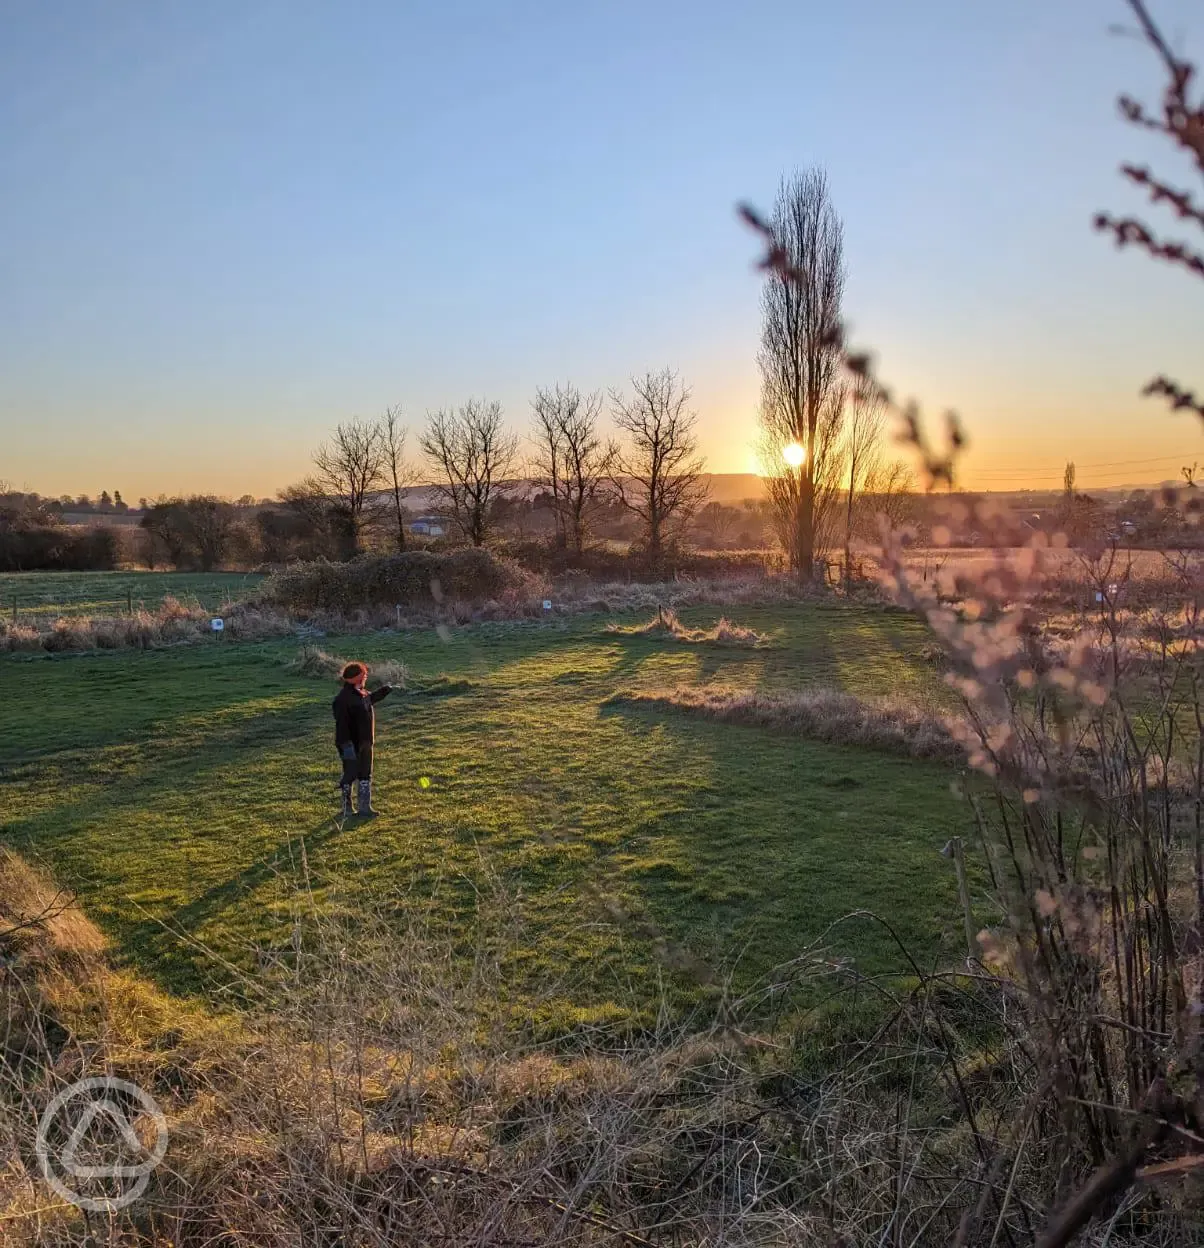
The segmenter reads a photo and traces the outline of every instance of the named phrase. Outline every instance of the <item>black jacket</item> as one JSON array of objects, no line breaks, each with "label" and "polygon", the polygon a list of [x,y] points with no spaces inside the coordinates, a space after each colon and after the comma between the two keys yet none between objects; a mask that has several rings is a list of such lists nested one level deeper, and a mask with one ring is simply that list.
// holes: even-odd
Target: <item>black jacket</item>
[{"label": "black jacket", "polygon": [[374,741],[374,704],[391,693],[391,687],[386,685],[370,693],[361,691],[351,684],[345,684],[333,700],[332,707],[336,725],[336,747],[340,750],[349,743],[359,750],[372,745]]}]

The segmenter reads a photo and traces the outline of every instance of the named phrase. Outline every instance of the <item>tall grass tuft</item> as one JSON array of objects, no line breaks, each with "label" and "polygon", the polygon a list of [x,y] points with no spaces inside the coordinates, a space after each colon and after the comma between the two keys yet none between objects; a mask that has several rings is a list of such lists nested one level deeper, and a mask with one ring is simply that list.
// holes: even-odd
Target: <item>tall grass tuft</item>
[{"label": "tall grass tuft", "polygon": [[723,646],[753,647],[763,642],[764,638],[754,630],[734,623],[723,616],[710,629],[692,628],[682,623],[674,608],[658,607],[657,615],[644,623],[631,625],[612,623],[607,625],[607,632],[618,635],[661,638],[691,644],[711,643]]},{"label": "tall grass tuft", "polygon": [[609,700],[612,705],[643,706],[650,709],[682,711],[721,721],[773,729],[831,743],[879,749],[918,758],[964,764],[967,755],[944,717],[931,714],[902,699],[864,700],[844,692],[820,688],[775,694],[746,690],[687,687],[670,690],[621,693]]},{"label": "tall grass tuft", "polygon": [[[298,649],[296,655],[286,663],[289,670],[305,677],[335,681],[339,679],[342,671],[350,660],[333,655],[311,643],[306,643]],[[396,688],[405,688],[408,678],[408,670],[402,661],[384,660],[369,665],[368,688],[375,688],[386,683]]]},{"label": "tall grass tuft", "polygon": [[[56,653],[124,649],[145,649],[211,639],[211,613],[198,605],[187,605],[167,595],[154,610],[140,608],[129,614],[102,617],[66,616],[33,626],[0,620],[0,652],[37,651]],[[296,623],[277,610],[249,603],[239,603],[226,607],[224,614],[224,636],[237,640],[256,640],[289,635],[296,631]]]}]

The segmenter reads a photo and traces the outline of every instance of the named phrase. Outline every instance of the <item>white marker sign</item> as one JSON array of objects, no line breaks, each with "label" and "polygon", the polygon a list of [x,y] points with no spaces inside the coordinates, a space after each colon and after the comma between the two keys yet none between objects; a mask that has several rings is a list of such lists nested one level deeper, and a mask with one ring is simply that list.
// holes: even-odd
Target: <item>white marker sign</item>
[{"label": "white marker sign", "polygon": [[543,609],[546,611],[550,611],[552,608],[552,602],[549,600],[543,600]]},{"label": "white marker sign", "polygon": [[210,627],[213,632],[220,632],[224,630],[224,620],[220,618],[212,618]]}]

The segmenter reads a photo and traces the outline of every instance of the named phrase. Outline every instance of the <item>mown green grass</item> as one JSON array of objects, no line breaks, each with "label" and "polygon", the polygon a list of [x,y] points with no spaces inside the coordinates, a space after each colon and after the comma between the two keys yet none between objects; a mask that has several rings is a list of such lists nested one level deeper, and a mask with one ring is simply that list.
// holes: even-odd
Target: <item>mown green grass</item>
[{"label": "mown green grass", "polygon": [[124,614],[132,606],[155,610],[167,595],[189,604],[198,603],[207,610],[217,610],[227,603],[250,595],[263,577],[254,573],[100,572],[31,572],[27,573],[0,573],[0,612],[11,620],[15,609],[18,622],[67,616]]},{"label": "mown green grass", "polygon": [[[907,963],[881,926],[848,913],[868,908],[887,916],[915,958],[928,966],[957,954],[962,925],[950,866],[937,851],[969,823],[947,767],[696,718],[606,705],[615,691],[703,683],[770,689],[823,683],[867,695],[891,692],[939,701],[939,685],[918,654],[925,635],[910,617],[851,608],[799,606],[729,611],[770,640],[753,651],[608,635],[601,617],[326,640],[324,646],[343,657],[404,660],[419,687],[447,675],[450,696],[398,695],[378,708],[377,820],[337,824],[330,686],[288,672],[296,642],[217,644],[153,652],[0,659],[0,836],[48,865],[110,934],[118,953],[177,991],[212,989],[255,962],[255,949],[289,949],[296,916],[312,910],[352,919],[370,909],[404,921],[417,908],[470,954],[482,911],[503,924],[507,999],[525,1010],[538,1000],[551,1025],[652,1006],[663,994],[683,1006],[703,1000],[728,976],[739,991],[825,935],[832,953],[854,957],[870,975],[902,972]],[[684,611],[691,624],[710,624],[717,611]]]}]

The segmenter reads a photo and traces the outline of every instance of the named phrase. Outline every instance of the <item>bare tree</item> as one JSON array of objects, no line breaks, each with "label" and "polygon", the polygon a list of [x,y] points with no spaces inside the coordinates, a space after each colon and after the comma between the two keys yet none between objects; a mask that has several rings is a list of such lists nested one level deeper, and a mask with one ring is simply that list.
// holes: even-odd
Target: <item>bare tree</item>
[{"label": "bare tree", "polygon": [[696,414],[688,407],[690,392],[674,371],[667,369],[632,379],[633,395],[629,398],[616,391],[610,392],[616,425],[627,437],[627,445],[615,453],[612,478],[620,503],[642,523],[644,551],[651,563],[659,562],[666,544],[705,501],[708,486],[703,479],[704,461],[697,455]]},{"label": "bare tree", "polygon": [[697,521],[697,528],[714,549],[723,549],[740,515],[736,508],[714,501],[709,501],[699,510]]},{"label": "bare tree", "polygon": [[851,546],[854,524],[855,501],[874,471],[880,452],[881,437],[885,415],[885,406],[880,396],[866,387],[854,388],[848,413],[844,438],[846,509],[844,543],[844,575],[847,584],[851,574]]},{"label": "bare tree", "polygon": [[518,438],[503,427],[501,405],[497,402],[472,399],[455,411],[441,410],[428,416],[427,428],[420,439],[421,448],[440,478],[432,487],[466,541],[475,546],[483,545],[489,533],[492,503],[514,487],[518,452]]},{"label": "bare tree", "polygon": [[395,405],[387,409],[379,424],[380,435],[383,449],[384,471],[391,488],[396,534],[397,551],[401,552],[406,549],[405,526],[406,510],[402,501],[402,490],[415,482],[415,475],[405,456],[405,447],[408,431],[401,422],[401,409]]},{"label": "bare tree", "polygon": [[564,437],[561,427],[561,391],[558,385],[554,393],[538,390],[532,404],[534,453],[531,466],[534,485],[546,489],[551,493],[555,545],[563,550],[567,545],[563,474],[564,452]]},{"label": "bare tree", "polygon": [[611,496],[611,474],[616,453],[614,442],[604,441],[597,430],[603,397],[597,393],[583,396],[572,384],[550,390],[540,389],[533,400],[535,456],[533,467],[537,483],[551,491],[558,545],[583,553],[592,519]]},{"label": "bare tree", "polygon": [[338,557],[345,552],[346,538],[345,516],[339,504],[332,502],[316,478],[311,476],[278,491],[277,498],[282,505],[280,509],[269,508],[257,520],[262,537],[266,558],[274,562],[286,562],[291,556],[306,559]]},{"label": "bare tree", "polygon": [[385,448],[380,425],[354,419],[338,425],[330,440],[322,445],[314,455],[315,475],[313,479],[321,493],[330,500],[340,524],[342,552],[349,558],[361,553],[365,533],[381,519],[379,494],[387,482]]},{"label": "bare tree", "polygon": [[759,359],[762,378],[762,453],[769,489],[791,565],[801,578],[810,580],[826,503],[831,501],[830,474],[843,413],[841,376],[840,318],[844,279],[842,225],[831,203],[826,177],[821,170],[812,169],[782,181],[772,220],[774,236],[783,252],[782,264],[768,270],[762,300],[762,347]]},{"label": "bare tree", "polygon": [[161,498],[148,508],[140,523],[146,536],[143,552],[151,566],[166,557],[178,568],[196,568],[202,571],[210,571],[226,563],[234,552],[239,533],[236,510],[230,502],[213,495],[196,495],[186,498]]},{"label": "bare tree", "polygon": [[[838,540],[839,502],[845,479],[846,384],[836,384],[821,406],[810,451],[782,428],[776,433],[770,430],[771,418],[763,406],[760,416],[762,426],[758,452],[765,469],[765,482],[772,522],[790,565],[803,579],[800,538],[800,521],[806,490],[810,498],[810,545],[813,575],[816,555],[833,548]],[[787,456],[793,451],[799,455],[795,463]]]},{"label": "bare tree", "polygon": [[905,461],[895,460],[885,463],[878,459],[871,465],[861,490],[862,511],[868,522],[862,525],[866,537],[879,538],[883,524],[890,531],[895,531],[914,517],[916,497],[914,472]]}]

